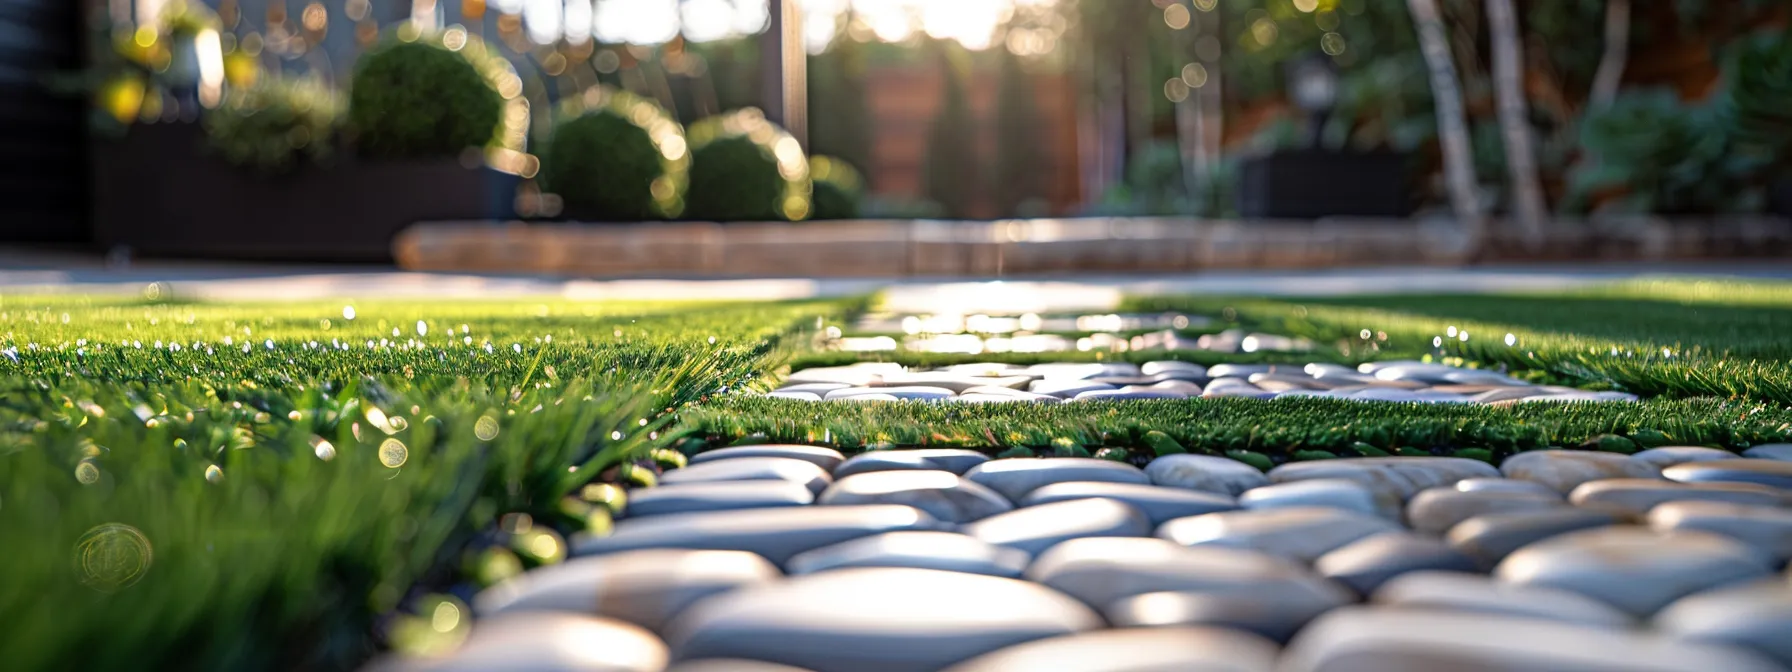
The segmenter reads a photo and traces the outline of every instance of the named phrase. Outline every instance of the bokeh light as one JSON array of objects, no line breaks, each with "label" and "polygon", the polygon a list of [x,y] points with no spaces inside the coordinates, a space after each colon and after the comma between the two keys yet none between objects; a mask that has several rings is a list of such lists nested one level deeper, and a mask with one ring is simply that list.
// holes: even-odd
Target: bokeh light
[{"label": "bokeh light", "polygon": [[78,575],[83,584],[100,592],[111,593],[130,586],[141,580],[153,564],[154,552],[148,537],[135,527],[118,523],[107,523],[90,528],[77,542],[75,548],[75,563]]}]

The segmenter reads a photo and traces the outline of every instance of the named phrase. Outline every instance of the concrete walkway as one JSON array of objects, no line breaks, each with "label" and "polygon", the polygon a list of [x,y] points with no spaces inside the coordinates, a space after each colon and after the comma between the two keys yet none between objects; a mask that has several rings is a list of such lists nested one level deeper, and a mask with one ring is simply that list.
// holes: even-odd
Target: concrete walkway
[{"label": "concrete walkway", "polygon": [[968,312],[983,310],[1102,309],[1112,305],[1124,294],[1325,295],[1373,293],[1472,293],[1549,290],[1651,276],[1738,277],[1792,279],[1792,264],[1757,262],[1672,265],[1648,264],[1447,268],[1399,267],[1312,271],[1238,271],[1169,275],[948,279],[848,279],[602,280],[533,276],[404,272],[386,267],[147,261],[112,267],[97,256],[29,250],[0,250],[0,294],[64,293],[137,294],[152,282],[169,282],[177,296],[207,300],[296,300],[342,298],[456,298],[561,297],[580,300],[615,299],[660,300],[680,299],[747,300],[848,296],[884,290],[892,308],[900,310],[945,306]]}]

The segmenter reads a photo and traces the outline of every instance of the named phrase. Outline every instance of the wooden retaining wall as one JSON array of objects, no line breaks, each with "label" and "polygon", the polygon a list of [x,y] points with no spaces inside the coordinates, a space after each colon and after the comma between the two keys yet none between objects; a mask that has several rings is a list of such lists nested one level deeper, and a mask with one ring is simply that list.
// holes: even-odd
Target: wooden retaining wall
[{"label": "wooden retaining wall", "polygon": [[1129,218],[980,221],[861,220],[829,222],[708,223],[670,222],[612,225],[469,222],[423,223],[401,232],[393,246],[399,265],[408,270],[553,274],[584,277],[979,277],[1082,273],[1168,273],[1218,269],[1267,269],[1471,264],[1480,261],[1672,260],[1792,255],[1792,223],[1766,218],[1673,221],[1656,219],[1556,223],[1546,244],[1533,249],[1504,234],[1475,239],[1452,225],[1405,220],[1326,220],[1303,222]]}]

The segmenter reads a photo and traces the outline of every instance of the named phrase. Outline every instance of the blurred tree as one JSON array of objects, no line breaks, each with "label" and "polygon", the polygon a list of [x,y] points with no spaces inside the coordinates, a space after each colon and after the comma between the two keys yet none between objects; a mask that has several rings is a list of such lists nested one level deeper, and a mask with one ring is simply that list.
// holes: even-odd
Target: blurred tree
[{"label": "blurred tree", "polygon": [[1604,51],[1598,66],[1589,97],[1589,106],[1596,109],[1603,109],[1610,106],[1616,97],[1620,86],[1628,57],[1630,10],[1630,0],[1607,0],[1604,27]]},{"label": "blurred tree", "polygon": [[1492,67],[1497,104],[1497,112],[1502,134],[1511,189],[1511,213],[1521,228],[1526,246],[1534,251],[1542,246],[1544,221],[1547,212],[1538,178],[1532,128],[1529,119],[1529,106],[1524,91],[1524,68],[1520,32],[1514,0],[1486,0],[1493,59]]},{"label": "blurred tree", "polygon": [[943,89],[942,102],[929,135],[925,180],[926,195],[932,200],[940,204],[949,217],[967,218],[971,200],[977,189],[976,180],[979,171],[976,166],[975,137],[966,91],[968,60],[961,47],[952,41],[936,40],[931,43],[937,50]]},{"label": "blurred tree", "polygon": [[996,162],[993,186],[998,213],[1005,216],[1017,214],[1023,202],[1042,196],[1045,164],[1041,148],[1044,133],[1038,111],[1032,76],[1023,65],[1020,58],[1006,49],[997,49],[998,71],[996,110]]},{"label": "blurred tree", "polygon": [[871,167],[872,131],[865,86],[867,71],[865,45],[849,37],[837,40],[826,52],[810,57],[808,72],[809,90],[809,154],[832,156],[845,161],[862,176],[869,175]]},{"label": "blurred tree", "polygon": [[1443,153],[1448,190],[1452,207],[1459,221],[1478,233],[1481,225],[1481,205],[1478,197],[1471,144],[1461,90],[1447,32],[1436,0],[1408,0],[1428,68]]}]

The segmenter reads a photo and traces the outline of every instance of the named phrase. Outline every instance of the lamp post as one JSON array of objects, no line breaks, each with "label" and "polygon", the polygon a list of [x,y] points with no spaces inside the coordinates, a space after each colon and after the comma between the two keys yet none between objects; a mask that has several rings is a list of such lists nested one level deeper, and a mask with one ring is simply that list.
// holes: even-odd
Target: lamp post
[{"label": "lamp post", "polygon": [[1336,105],[1338,90],[1338,74],[1330,58],[1318,53],[1309,53],[1292,61],[1287,65],[1286,78],[1289,98],[1294,105],[1309,115],[1309,149],[1316,150],[1320,148],[1325,124]]}]

